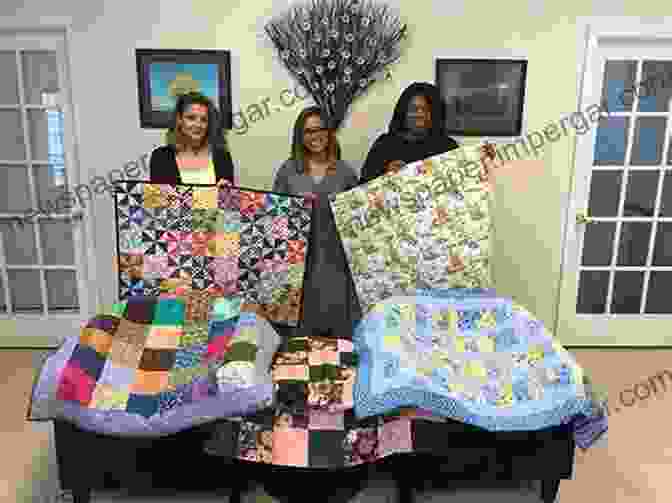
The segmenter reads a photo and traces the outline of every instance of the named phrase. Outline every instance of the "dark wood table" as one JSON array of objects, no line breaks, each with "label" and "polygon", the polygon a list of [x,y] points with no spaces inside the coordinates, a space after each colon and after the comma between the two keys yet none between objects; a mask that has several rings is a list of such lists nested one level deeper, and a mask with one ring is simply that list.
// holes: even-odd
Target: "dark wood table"
[{"label": "dark wood table", "polygon": [[[241,495],[255,479],[263,478],[264,470],[273,469],[267,465],[251,467],[249,463],[207,455],[203,450],[204,443],[211,437],[210,425],[193,428],[170,436],[154,439],[138,439],[107,436],[85,431],[65,421],[55,421],[55,440],[61,488],[72,492],[75,503],[90,503],[92,491],[118,489],[189,491],[205,491],[215,494],[229,495],[232,503],[240,503]],[[441,481],[491,481],[542,480],[543,503],[554,503],[561,479],[572,479],[575,441],[569,428],[560,427],[534,432],[492,432],[468,430],[456,423],[454,431],[436,430],[436,454],[403,454],[382,460],[379,465],[392,474],[397,483],[401,503],[411,503],[413,491],[431,482],[433,487],[441,487]]]}]

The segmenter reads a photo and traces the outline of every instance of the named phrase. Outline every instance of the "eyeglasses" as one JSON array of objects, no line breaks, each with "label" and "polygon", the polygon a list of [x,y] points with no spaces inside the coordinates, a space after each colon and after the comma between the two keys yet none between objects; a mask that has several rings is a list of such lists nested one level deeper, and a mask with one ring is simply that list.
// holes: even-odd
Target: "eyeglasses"
[{"label": "eyeglasses", "polygon": [[325,128],[317,128],[315,129],[308,129],[304,130],[304,135],[309,136],[325,133],[329,130]]}]

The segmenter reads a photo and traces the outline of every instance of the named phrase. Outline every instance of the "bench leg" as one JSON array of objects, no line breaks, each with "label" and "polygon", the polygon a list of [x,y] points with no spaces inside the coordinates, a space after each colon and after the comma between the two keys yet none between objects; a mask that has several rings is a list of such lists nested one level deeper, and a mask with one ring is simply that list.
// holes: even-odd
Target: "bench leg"
[{"label": "bench leg", "polygon": [[554,479],[550,480],[542,480],[542,498],[545,503],[555,503],[557,500],[558,490],[559,492],[560,479]]},{"label": "bench leg", "polygon": [[92,490],[88,488],[78,488],[72,490],[73,499],[73,503],[91,503]]},{"label": "bench leg", "polygon": [[395,480],[397,486],[398,496],[398,503],[413,503],[413,489],[412,485],[407,482],[404,478],[400,477],[396,477]]}]

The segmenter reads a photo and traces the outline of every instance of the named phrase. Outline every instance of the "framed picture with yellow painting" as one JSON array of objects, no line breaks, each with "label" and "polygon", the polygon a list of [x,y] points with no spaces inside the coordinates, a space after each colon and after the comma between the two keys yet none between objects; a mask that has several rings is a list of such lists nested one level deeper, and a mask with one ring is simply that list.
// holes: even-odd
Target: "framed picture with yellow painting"
[{"label": "framed picture with yellow painting", "polygon": [[140,122],[142,128],[159,129],[166,129],[172,126],[174,106],[178,95],[190,92],[198,92],[210,98],[215,105],[221,117],[221,128],[232,129],[231,79],[231,63],[230,52],[225,50],[189,50],[167,49],[136,49],[136,57]]}]

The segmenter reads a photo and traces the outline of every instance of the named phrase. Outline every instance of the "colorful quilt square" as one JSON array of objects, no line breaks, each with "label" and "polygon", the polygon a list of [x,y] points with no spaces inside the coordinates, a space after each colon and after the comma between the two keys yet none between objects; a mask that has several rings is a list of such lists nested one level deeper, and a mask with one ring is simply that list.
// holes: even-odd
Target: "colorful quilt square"
[{"label": "colorful quilt square", "polygon": [[104,331],[111,335],[115,333],[119,324],[121,316],[122,316],[125,308],[118,304],[119,308],[119,312],[116,314],[106,314],[97,316],[89,320],[86,325],[85,328],[95,329]]},{"label": "colorful quilt square", "polygon": [[211,231],[195,231],[192,235],[192,254],[195,256],[209,256],[209,251],[208,249],[209,243],[214,237],[215,233]]},{"label": "colorful quilt square", "polygon": [[166,299],[161,301],[157,306],[153,323],[155,325],[160,325],[171,326],[182,325],[184,321],[185,303],[183,300],[177,299]]},{"label": "colorful quilt square", "polygon": [[82,345],[81,342],[75,348],[70,358],[70,362],[76,364],[78,368],[84,371],[94,380],[98,380],[102,372],[105,362],[105,356],[101,355],[92,347]]},{"label": "colorful quilt square", "polygon": [[219,232],[214,234],[214,237],[208,242],[208,248],[209,256],[218,257],[235,258],[239,256],[241,252],[240,245],[240,234],[236,232],[224,233],[226,232]]},{"label": "colorful quilt square", "polygon": [[309,408],[309,430],[321,430],[344,431],[344,415],[340,412],[334,412],[321,408]]},{"label": "colorful quilt square", "polygon": [[91,401],[89,404],[89,409],[110,410],[124,411],[128,403],[130,393],[126,390],[120,390],[111,385],[100,382],[95,387]]},{"label": "colorful quilt square", "polygon": [[227,297],[215,298],[211,299],[210,314],[210,319],[217,321],[225,321],[240,316],[241,310],[241,301],[240,297],[234,296]]},{"label": "colorful quilt square", "polygon": [[88,406],[92,398],[96,383],[95,379],[90,376],[84,369],[80,368],[76,362],[70,361],[61,371],[60,377],[58,382],[56,396],[58,400],[77,402],[84,406]]},{"label": "colorful quilt square", "polygon": [[132,414],[137,414],[147,418],[154,416],[159,410],[159,395],[147,395],[130,393],[126,407],[126,412]]},{"label": "colorful quilt square", "polygon": [[143,297],[129,298],[126,308],[125,317],[128,321],[140,324],[150,324],[154,318],[154,313],[157,301],[154,297]]},{"label": "colorful quilt square", "polygon": [[144,348],[149,330],[150,330],[150,324],[142,324],[130,321],[126,319],[122,319],[119,324],[117,336],[115,340],[126,342],[141,348]]},{"label": "colorful quilt square", "polygon": [[218,209],[218,192],[216,187],[193,187],[193,196],[192,209]]},{"label": "colorful quilt square", "polygon": [[412,452],[412,434],[411,429],[412,427],[411,420],[407,418],[394,419],[384,422],[380,434],[379,447],[380,455],[385,456],[398,453]]},{"label": "colorful quilt square", "polygon": [[274,430],[272,433],[272,463],[286,466],[307,467],[309,462],[308,456],[309,446],[309,432],[305,430],[295,429],[285,429],[281,430]]},{"label": "colorful quilt square", "polygon": [[207,358],[210,360],[222,360],[231,348],[234,332],[232,331],[225,335],[220,335],[210,338],[207,347]]},{"label": "colorful quilt square", "polygon": [[144,257],[143,266],[143,276],[149,279],[159,279],[163,277],[168,273],[169,265],[167,256],[148,255]]},{"label": "colorful quilt square", "polygon": [[121,274],[126,274],[128,278],[135,280],[143,278],[143,254],[120,254],[119,259],[119,270]]},{"label": "colorful quilt square", "polygon": [[222,336],[227,337],[232,337],[237,329],[238,325],[239,317],[223,319],[211,319],[209,323],[209,337],[211,341],[217,338]]},{"label": "colorful quilt square", "polygon": [[137,369],[135,376],[135,380],[130,389],[131,393],[136,394],[157,394],[168,389],[169,387],[169,373],[166,371],[150,371]]},{"label": "colorful quilt square", "polygon": [[343,456],[343,444],[347,434],[343,431],[314,431],[312,430],[308,432],[309,437],[308,442],[308,457],[309,466],[314,467],[330,467],[337,468],[345,465],[345,460]]},{"label": "colorful quilt square", "polygon": [[92,328],[83,328],[80,333],[79,341],[81,345],[92,348],[100,355],[104,357],[107,356],[112,345],[113,338],[111,334],[103,330]]},{"label": "colorful quilt square", "polygon": [[207,344],[192,344],[192,345],[181,347],[175,352],[175,356],[174,369],[185,369],[198,367],[202,362],[208,350]]},{"label": "colorful quilt square", "polygon": [[178,347],[187,327],[151,326],[145,343],[145,349],[166,350],[176,349]]},{"label": "colorful quilt square", "polygon": [[182,334],[179,340],[179,347],[181,348],[193,345],[207,345],[209,338],[209,332],[208,328],[209,322],[194,322],[185,324]]},{"label": "colorful quilt square", "polygon": [[185,322],[198,322],[207,321],[210,305],[211,297],[208,292],[201,290],[193,290],[185,294]]},{"label": "colorful quilt square", "polygon": [[137,369],[141,359],[144,348],[120,339],[114,340],[108,356],[111,362],[120,367],[125,367],[135,369]]},{"label": "colorful quilt square", "polygon": [[112,360],[108,359],[105,364],[100,378],[98,382],[106,384],[118,389],[125,390],[129,390],[135,379],[136,369],[134,368],[118,366]]},{"label": "colorful quilt square", "polygon": [[138,368],[145,371],[167,371],[171,369],[175,363],[175,349],[162,349],[144,348]]}]

